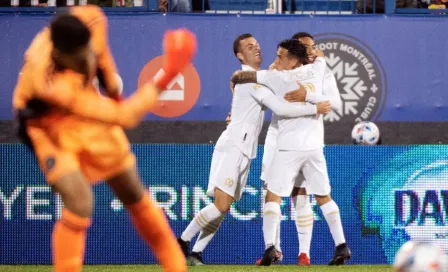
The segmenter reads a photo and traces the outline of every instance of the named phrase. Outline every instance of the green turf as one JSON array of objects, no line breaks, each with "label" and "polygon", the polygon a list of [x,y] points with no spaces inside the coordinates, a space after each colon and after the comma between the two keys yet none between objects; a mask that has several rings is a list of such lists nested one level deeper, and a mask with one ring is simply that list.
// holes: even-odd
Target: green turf
[{"label": "green turf", "polygon": [[[364,265],[360,266],[356,265],[351,265],[335,267],[323,266],[313,266],[305,268],[292,265],[275,265],[268,267],[259,267],[251,265],[206,265],[208,266],[196,267],[190,267],[188,271],[201,272],[249,272],[253,271],[262,272],[278,272],[300,271],[315,272],[331,272],[336,271],[345,272],[349,271],[354,272],[389,272],[393,271],[391,266],[379,265]],[[162,271],[159,266],[151,265],[99,265],[97,266],[85,266],[83,272],[149,272]],[[50,266],[0,266],[0,272],[50,272],[52,271]]]}]

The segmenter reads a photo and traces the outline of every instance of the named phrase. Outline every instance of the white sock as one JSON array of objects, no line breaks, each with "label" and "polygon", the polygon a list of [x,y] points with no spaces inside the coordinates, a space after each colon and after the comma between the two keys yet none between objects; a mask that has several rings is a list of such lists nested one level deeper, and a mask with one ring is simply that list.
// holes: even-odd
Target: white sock
[{"label": "white sock", "polygon": [[195,252],[202,252],[212,239],[215,235],[221,224],[225,216],[225,214],[224,214],[219,217],[213,221],[208,224],[200,233],[198,239],[197,239],[192,251]]},{"label": "white sock", "polygon": [[199,212],[188,226],[184,231],[181,236],[181,239],[185,241],[191,241],[192,238],[198,233],[206,228],[209,223],[215,220],[221,216],[222,216],[221,212],[217,209],[215,205],[212,203],[205,207]]},{"label": "white sock", "polygon": [[267,202],[269,203],[265,203],[264,209],[263,222],[263,232],[266,249],[274,245],[275,244],[275,240],[277,229],[277,227],[279,224],[281,213],[280,205],[278,203],[274,202]]},{"label": "white sock", "polygon": [[281,242],[280,236],[281,228],[281,220],[279,220],[277,227],[275,239],[275,243],[274,245],[276,250],[280,252],[282,252],[280,244]]},{"label": "white sock", "polygon": [[336,246],[346,242],[344,235],[339,209],[336,203],[333,200],[321,206],[320,207],[323,213],[328,225]]},{"label": "white sock", "polygon": [[299,255],[304,252],[310,258],[310,250],[312,235],[313,230],[314,216],[309,198],[309,196],[305,195],[299,195],[293,198],[293,202],[296,210],[296,215],[295,222],[298,234],[299,244]]}]

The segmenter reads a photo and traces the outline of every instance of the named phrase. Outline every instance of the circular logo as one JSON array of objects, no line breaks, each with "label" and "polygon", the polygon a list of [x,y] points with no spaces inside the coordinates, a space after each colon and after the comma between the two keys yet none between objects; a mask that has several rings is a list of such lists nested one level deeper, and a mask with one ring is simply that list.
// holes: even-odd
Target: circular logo
[{"label": "circular logo", "polygon": [[[200,79],[196,70],[192,64],[189,64],[182,73],[180,73],[175,77],[173,81],[169,83],[166,89],[162,91],[158,102],[151,111],[153,113],[161,117],[177,117],[183,115],[193,108],[200,94]],[[142,70],[138,79],[138,87],[139,87],[148,81],[153,81],[158,74],[162,72],[163,62],[163,56],[158,56],[147,63]]]},{"label": "circular logo", "polygon": [[358,122],[368,120],[372,121],[376,119],[380,113],[387,93],[387,85],[384,70],[379,60],[373,51],[366,45],[357,39],[340,33],[323,33],[315,36],[316,48],[323,51],[327,62],[327,66],[335,76],[342,101],[342,106],[340,111],[332,111],[323,118],[328,122]]}]

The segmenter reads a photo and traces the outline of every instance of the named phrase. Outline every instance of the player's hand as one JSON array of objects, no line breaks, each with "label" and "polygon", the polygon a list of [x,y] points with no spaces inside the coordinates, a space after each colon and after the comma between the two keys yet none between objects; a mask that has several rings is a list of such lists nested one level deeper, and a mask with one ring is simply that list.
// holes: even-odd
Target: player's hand
[{"label": "player's hand", "polygon": [[195,34],[188,30],[184,28],[180,29],[166,31],[163,42],[164,56],[164,71],[168,73],[173,72],[177,73],[182,71],[191,61],[196,52],[197,48],[197,43],[196,39]]},{"label": "player's hand", "polygon": [[317,49],[315,50],[316,52],[316,57],[324,57],[325,56],[323,52],[323,51]]},{"label": "player's hand", "polygon": [[197,48],[197,43],[195,35],[187,29],[178,29],[176,30],[170,30],[165,33],[163,44],[164,55],[163,71],[155,80],[155,83],[160,90],[164,90],[169,83],[181,72],[185,69],[185,67],[191,63],[192,59],[196,52]]},{"label": "player's hand", "polygon": [[330,112],[331,110],[331,103],[328,101],[323,101],[325,102],[320,102],[316,103],[317,109],[317,113],[320,114],[326,114]]},{"label": "player's hand", "polygon": [[226,118],[226,126],[228,126],[231,121],[231,113],[229,113]]},{"label": "player's hand", "polygon": [[300,88],[297,90],[292,91],[285,94],[284,99],[290,102],[304,102],[306,98],[306,94],[307,92],[303,86],[304,85],[300,85]]}]

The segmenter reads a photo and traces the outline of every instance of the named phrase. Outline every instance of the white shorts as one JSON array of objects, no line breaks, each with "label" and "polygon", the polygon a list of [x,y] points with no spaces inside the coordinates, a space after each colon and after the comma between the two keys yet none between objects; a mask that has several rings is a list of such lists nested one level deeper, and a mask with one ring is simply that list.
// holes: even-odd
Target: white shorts
[{"label": "white shorts", "polygon": [[245,155],[236,146],[232,146],[225,151],[215,149],[213,153],[211,165],[207,195],[213,197],[215,188],[218,188],[227,194],[231,196],[236,200],[240,200],[244,188],[246,184],[249,172],[251,160]]},{"label": "white shorts", "polygon": [[300,171],[302,171],[303,175],[306,180],[303,184],[306,189],[308,194],[312,194],[322,196],[329,195],[331,191],[327,170],[326,162],[322,148],[317,150],[307,151],[283,151],[276,150],[273,160],[266,178],[266,185],[268,190],[277,195],[283,197],[289,197],[294,187],[300,187],[301,184],[296,184],[300,186],[295,186]]},{"label": "white shorts", "polygon": [[276,144],[265,144],[264,147],[263,155],[262,160],[262,166],[260,179],[263,181],[266,181],[266,177],[273,160],[274,155],[276,150]]}]

